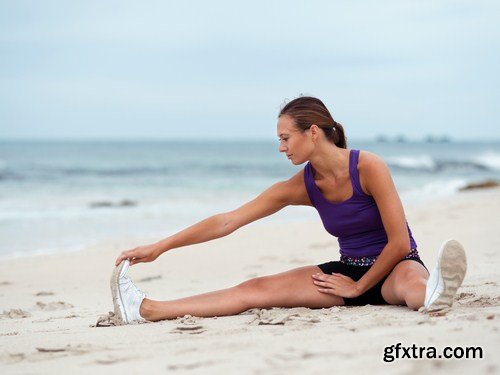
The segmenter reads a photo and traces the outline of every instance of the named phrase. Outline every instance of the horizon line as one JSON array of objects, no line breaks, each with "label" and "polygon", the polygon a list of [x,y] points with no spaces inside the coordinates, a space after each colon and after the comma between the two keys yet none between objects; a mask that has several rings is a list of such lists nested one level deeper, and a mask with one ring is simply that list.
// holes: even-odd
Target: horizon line
[{"label": "horizon line", "polygon": [[[1,143],[18,142],[114,142],[118,143],[125,142],[222,142],[220,143],[229,142],[271,142],[276,141],[271,137],[253,137],[249,138],[239,137],[215,138],[205,137],[194,139],[191,137],[186,137],[164,138],[160,137],[152,138],[148,137],[138,138],[115,138],[101,137],[97,138],[87,137],[82,138],[10,138],[0,139]],[[382,140],[378,136],[362,138],[360,137],[347,138],[347,141],[385,143],[441,143],[470,142],[500,142],[500,136],[497,138],[488,137],[482,138],[452,138],[445,136],[446,140],[442,141],[440,136],[435,136],[433,141],[428,139],[427,136],[420,138],[406,137],[402,140],[398,139],[399,135],[387,137]]]}]

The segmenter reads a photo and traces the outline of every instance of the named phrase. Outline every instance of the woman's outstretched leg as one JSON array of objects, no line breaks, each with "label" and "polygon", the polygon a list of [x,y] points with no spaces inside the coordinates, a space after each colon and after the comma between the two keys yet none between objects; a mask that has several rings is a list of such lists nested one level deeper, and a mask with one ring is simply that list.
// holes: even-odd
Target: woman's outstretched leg
[{"label": "woman's outstretched leg", "polygon": [[234,287],[170,301],[155,301],[148,299],[144,299],[140,307],[140,315],[147,320],[152,321],[171,319],[186,315],[205,317],[231,315],[237,314],[252,308],[293,307],[325,308],[344,304],[343,298],[319,292],[313,282],[312,275],[322,271],[316,266],[306,266],[270,276],[260,277],[248,280]]}]

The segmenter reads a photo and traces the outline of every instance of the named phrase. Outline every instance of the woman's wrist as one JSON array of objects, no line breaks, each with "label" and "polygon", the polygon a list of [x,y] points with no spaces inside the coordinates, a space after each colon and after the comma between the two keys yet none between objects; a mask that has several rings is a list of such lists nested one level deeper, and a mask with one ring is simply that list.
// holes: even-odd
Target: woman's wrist
[{"label": "woman's wrist", "polygon": [[160,253],[161,254],[162,254],[167,251],[170,250],[169,241],[168,243],[168,238],[157,242],[154,244],[153,245]]},{"label": "woman's wrist", "polygon": [[356,282],[355,283],[355,288],[359,293],[359,295],[363,294],[366,291],[362,284],[360,283],[361,279]]}]

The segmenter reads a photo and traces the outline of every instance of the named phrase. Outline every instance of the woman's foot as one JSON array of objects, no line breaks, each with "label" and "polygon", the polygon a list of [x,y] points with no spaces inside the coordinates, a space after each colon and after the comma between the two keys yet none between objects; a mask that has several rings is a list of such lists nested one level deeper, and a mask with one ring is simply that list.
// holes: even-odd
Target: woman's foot
[{"label": "woman's foot", "polygon": [[110,282],[114,307],[115,316],[124,324],[132,324],[142,322],[146,321],[139,313],[141,304],[146,295],[136,287],[127,273],[130,264],[129,260],[123,260],[113,271]]},{"label": "woman's foot", "polygon": [[426,293],[423,312],[433,312],[447,310],[452,306],[454,297],[465,276],[467,265],[465,250],[461,244],[455,240],[447,240],[442,245],[438,253],[438,258],[436,266],[431,273],[426,286]]}]

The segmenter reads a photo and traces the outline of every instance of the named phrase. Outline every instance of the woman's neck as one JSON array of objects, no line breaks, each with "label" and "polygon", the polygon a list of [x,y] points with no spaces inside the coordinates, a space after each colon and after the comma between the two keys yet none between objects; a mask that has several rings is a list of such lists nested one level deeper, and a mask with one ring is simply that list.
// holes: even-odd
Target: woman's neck
[{"label": "woman's neck", "polygon": [[326,142],[326,143],[317,147],[311,156],[310,161],[316,173],[318,179],[332,178],[335,179],[344,174],[349,167],[349,150],[337,147],[332,142]]}]

